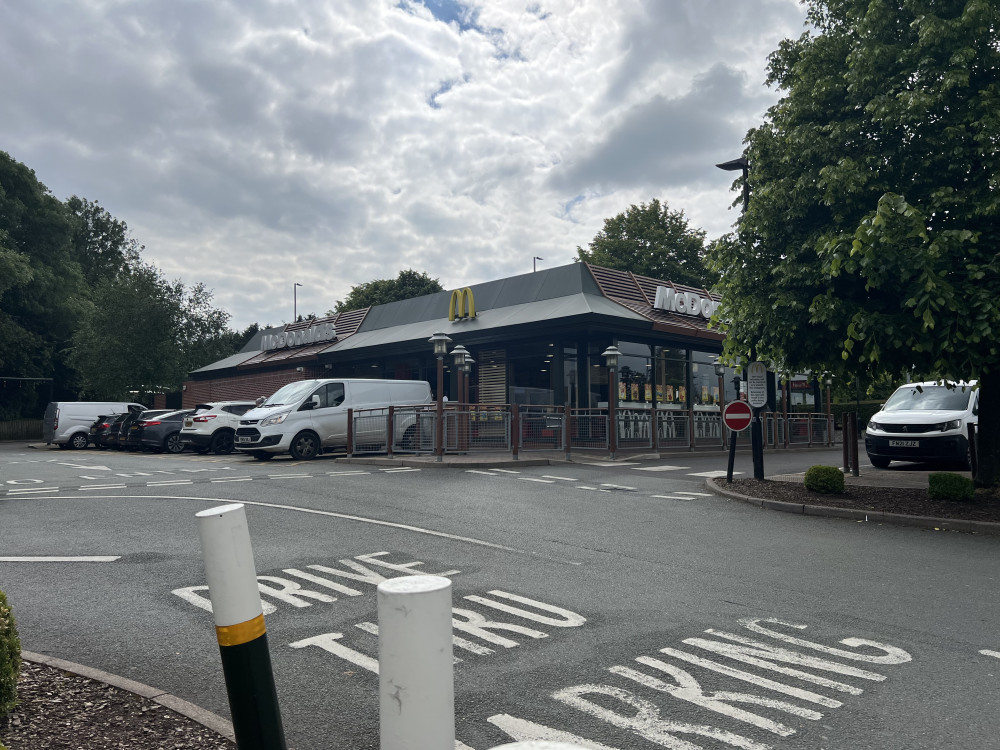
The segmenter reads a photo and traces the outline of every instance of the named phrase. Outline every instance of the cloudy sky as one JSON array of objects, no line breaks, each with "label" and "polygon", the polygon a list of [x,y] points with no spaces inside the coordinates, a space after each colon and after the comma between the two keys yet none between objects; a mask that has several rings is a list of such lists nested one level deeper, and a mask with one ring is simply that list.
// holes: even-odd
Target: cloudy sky
[{"label": "cloudy sky", "polygon": [[603,219],[658,197],[716,238],[734,222],[732,177],[712,165],[740,156],[742,138],[777,96],[763,85],[767,56],[781,40],[804,31],[804,11],[797,0],[97,0],[0,0],[0,149],[29,166],[60,200],[75,194],[99,202],[130,228],[168,278],[209,285],[234,327],[287,322],[292,318],[293,284],[298,281],[298,312],[323,314],[355,284],[394,276],[405,267],[427,272],[449,288],[531,271],[535,255],[539,269],[569,263],[603,226]]}]

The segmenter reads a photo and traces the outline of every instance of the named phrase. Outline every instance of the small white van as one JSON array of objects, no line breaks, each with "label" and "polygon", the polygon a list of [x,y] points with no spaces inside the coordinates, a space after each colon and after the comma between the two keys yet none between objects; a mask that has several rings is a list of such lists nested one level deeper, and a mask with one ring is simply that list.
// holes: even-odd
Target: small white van
[{"label": "small white van", "polygon": [[[296,459],[313,459],[326,450],[347,447],[347,409],[378,409],[396,406],[429,404],[432,400],[430,384],[424,381],[361,379],[321,379],[297,381],[282,387],[258,407],[243,414],[235,435],[235,448],[261,460],[267,460],[278,454],[289,452]],[[406,425],[402,425],[401,434],[405,433]]]},{"label": "small white van", "polygon": [[931,381],[908,384],[898,388],[868,423],[865,435],[865,447],[870,461],[874,467],[886,468],[892,460],[919,462],[955,462],[971,468],[970,445],[968,439],[968,425],[978,425],[979,392],[976,381],[962,382]]},{"label": "small white van", "polygon": [[50,402],[47,406],[43,419],[43,439],[48,444],[55,444],[63,448],[85,449],[89,442],[91,425],[101,416],[122,414],[130,410],[143,410],[148,408],[140,404],[131,402]]}]

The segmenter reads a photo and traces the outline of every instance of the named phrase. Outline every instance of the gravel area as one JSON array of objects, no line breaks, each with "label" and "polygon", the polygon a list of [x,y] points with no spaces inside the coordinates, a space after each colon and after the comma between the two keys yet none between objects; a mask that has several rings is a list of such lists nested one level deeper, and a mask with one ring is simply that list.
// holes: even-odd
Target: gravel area
[{"label": "gravel area", "polygon": [[769,480],[735,479],[730,485],[721,480],[719,486],[751,497],[796,503],[940,518],[1000,523],[1000,498],[990,492],[978,491],[976,497],[971,502],[954,502],[932,501],[929,497],[926,489],[875,487],[856,485],[847,486],[842,494],[826,494],[809,491],[801,483]]},{"label": "gravel area", "polygon": [[4,719],[0,719],[0,742],[12,750],[134,750],[138,748],[164,750],[235,750],[235,744],[197,723],[155,702],[116,688],[51,667],[23,661],[18,686],[19,706]]}]

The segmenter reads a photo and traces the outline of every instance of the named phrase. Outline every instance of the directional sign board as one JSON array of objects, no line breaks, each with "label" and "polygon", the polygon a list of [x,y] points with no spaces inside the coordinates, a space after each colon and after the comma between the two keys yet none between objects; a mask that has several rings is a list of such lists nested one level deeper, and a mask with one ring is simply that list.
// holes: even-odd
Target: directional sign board
[{"label": "directional sign board", "polygon": [[747,428],[751,424],[752,412],[751,408],[745,401],[733,401],[724,408],[722,415],[723,421],[726,427],[733,431],[739,432]]},{"label": "directional sign board", "polygon": [[766,365],[762,362],[750,362],[747,367],[747,386],[748,400],[751,407],[758,408],[763,408],[767,403],[767,372]]}]

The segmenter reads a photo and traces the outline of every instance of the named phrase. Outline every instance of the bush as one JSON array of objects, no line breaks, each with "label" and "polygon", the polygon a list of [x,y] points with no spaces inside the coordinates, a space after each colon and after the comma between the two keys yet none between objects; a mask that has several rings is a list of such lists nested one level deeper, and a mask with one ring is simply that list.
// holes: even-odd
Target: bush
[{"label": "bush", "polygon": [[17,682],[20,671],[21,657],[21,648],[14,616],[4,593],[0,590],[0,718],[5,717],[17,704]]},{"label": "bush", "polygon": [[974,484],[972,480],[959,474],[950,472],[938,472],[929,474],[929,495],[932,500],[953,501],[968,501],[973,499],[975,492]]},{"label": "bush", "polygon": [[804,481],[806,489],[825,494],[835,494],[842,493],[844,489],[844,476],[840,469],[836,467],[820,465],[815,465],[806,470]]}]

